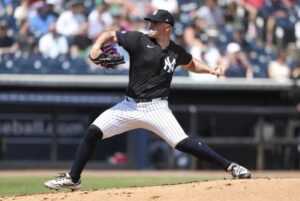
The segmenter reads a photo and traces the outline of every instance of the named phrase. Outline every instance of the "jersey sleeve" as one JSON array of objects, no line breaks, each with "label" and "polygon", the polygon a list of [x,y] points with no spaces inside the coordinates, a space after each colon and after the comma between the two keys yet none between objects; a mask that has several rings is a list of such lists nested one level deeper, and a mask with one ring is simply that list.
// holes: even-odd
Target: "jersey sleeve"
[{"label": "jersey sleeve", "polygon": [[137,44],[141,35],[141,33],[136,31],[118,31],[116,32],[117,40],[118,44],[123,47],[123,48],[129,52],[134,52],[137,47]]},{"label": "jersey sleeve", "polygon": [[179,46],[178,47],[178,52],[177,65],[185,65],[189,63],[190,63],[190,62],[192,59],[192,55],[186,51],[183,47]]}]

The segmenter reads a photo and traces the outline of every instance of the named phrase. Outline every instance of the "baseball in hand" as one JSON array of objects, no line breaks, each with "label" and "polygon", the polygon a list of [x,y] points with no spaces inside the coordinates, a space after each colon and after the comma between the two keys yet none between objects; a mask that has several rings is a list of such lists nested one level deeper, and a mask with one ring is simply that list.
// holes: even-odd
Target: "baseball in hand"
[{"label": "baseball in hand", "polygon": [[218,66],[214,68],[214,73],[213,74],[219,77],[222,76],[224,76],[225,73],[224,68],[223,68],[219,66]]}]

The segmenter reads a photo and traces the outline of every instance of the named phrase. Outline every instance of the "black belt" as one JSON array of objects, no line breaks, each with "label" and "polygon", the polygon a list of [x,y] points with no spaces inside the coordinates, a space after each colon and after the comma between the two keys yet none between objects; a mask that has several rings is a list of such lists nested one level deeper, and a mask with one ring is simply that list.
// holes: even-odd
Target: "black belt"
[{"label": "black belt", "polygon": [[162,100],[166,100],[169,98],[167,97],[163,97],[151,99],[137,99],[126,96],[125,95],[125,100],[131,102],[139,103],[146,102],[158,101]]}]

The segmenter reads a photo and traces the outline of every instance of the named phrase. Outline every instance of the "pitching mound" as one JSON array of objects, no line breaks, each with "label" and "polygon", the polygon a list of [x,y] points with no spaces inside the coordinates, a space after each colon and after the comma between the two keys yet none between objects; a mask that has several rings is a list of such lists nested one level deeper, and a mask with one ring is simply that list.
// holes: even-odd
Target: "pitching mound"
[{"label": "pitching mound", "polygon": [[55,200],[72,201],[97,201],[101,200],[110,201],[185,201],[196,201],[200,200],[213,201],[230,201],[234,200],[243,201],[292,201],[300,201],[300,179],[270,179],[267,178],[263,179],[237,180],[223,180],[194,183],[184,184],[149,187],[139,187],[119,189],[84,191],[61,193],[42,194],[0,198],[1,201],[51,201]]}]

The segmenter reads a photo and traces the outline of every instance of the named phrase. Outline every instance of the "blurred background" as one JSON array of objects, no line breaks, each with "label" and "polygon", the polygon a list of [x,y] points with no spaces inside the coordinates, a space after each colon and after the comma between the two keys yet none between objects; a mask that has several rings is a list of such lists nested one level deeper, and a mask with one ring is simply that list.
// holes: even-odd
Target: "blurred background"
[{"label": "blurred background", "polygon": [[[176,21],[171,38],[184,47],[194,56],[211,66],[220,65],[225,67],[225,78],[217,79],[213,76],[190,73],[179,67],[175,70],[170,97],[170,107],[188,135],[200,137],[229,159],[235,160],[252,169],[298,169],[300,165],[299,79],[300,73],[300,1],[296,0],[106,0],[67,1],[56,0],[0,0],[0,169],[23,168],[69,168],[74,158],[77,146],[89,125],[100,113],[123,99],[127,84],[129,60],[127,52],[121,47],[117,47],[120,53],[125,56],[126,62],[115,70],[108,70],[95,66],[86,59],[93,42],[104,30],[136,30],[147,33],[148,25],[142,18],[156,9],[165,9],[174,14]],[[108,169],[216,169],[214,165],[201,161],[171,149],[164,141],[145,130],[136,130],[101,142],[87,168]]]}]

